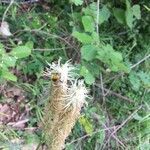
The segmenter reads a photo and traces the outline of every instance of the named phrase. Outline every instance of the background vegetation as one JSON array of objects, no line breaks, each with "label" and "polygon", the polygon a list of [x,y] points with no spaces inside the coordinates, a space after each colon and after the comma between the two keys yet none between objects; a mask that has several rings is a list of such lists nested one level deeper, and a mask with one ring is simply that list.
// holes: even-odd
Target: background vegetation
[{"label": "background vegetation", "polygon": [[88,104],[83,110],[82,116],[77,123],[72,133],[66,142],[66,150],[78,150],[129,149],[149,150],[150,132],[150,62],[150,43],[149,39],[150,35],[150,4],[148,0],[120,0],[116,1],[106,0],[71,0],[69,1],[49,0],[29,3],[28,1],[15,1],[11,4],[6,1],[0,2],[0,15],[1,19],[9,24],[10,31],[12,35],[8,37],[4,37],[1,30],[0,45],[0,148],[13,150],[35,148],[39,145],[43,149],[44,140],[40,128],[42,120],[43,110],[44,104],[47,99],[49,90],[50,79],[43,77],[43,72],[47,66],[47,62],[57,61],[61,56],[63,62],[70,59],[76,67],[80,77],[85,79],[87,86],[90,90],[91,99],[87,100]]}]

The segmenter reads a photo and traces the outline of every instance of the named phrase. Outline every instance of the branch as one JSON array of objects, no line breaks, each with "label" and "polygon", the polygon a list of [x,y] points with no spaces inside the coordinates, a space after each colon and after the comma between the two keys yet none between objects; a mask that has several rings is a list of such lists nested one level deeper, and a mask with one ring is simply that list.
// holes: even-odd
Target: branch
[{"label": "branch", "polygon": [[[135,102],[127,97],[123,96],[122,95],[111,90],[107,89],[103,87],[103,90],[110,95],[113,95],[119,98],[129,102],[131,103]],[[94,84],[101,89],[102,91],[102,87],[98,84]],[[106,95],[105,94],[105,96],[106,96]]]},{"label": "branch", "polygon": [[11,0],[10,4],[9,4],[4,13],[2,18],[2,22],[4,22],[6,15],[9,9],[14,2],[14,0]]},{"label": "branch", "polygon": [[148,55],[138,62],[132,66],[131,67],[132,70],[134,68],[143,62],[150,57],[150,54]]}]

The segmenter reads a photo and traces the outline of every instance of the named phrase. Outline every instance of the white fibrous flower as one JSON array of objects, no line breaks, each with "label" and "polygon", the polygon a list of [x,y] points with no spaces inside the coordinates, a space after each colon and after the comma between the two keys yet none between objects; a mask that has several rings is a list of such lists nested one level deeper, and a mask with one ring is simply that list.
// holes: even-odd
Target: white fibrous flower
[{"label": "white fibrous flower", "polygon": [[69,108],[71,106],[74,108],[72,109],[81,108],[85,102],[86,105],[86,98],[89,98],[88,94],[89,92],[85,86],[84,81],[82,80],[78,80],[80,81],[75,80],[74,84],[71,86],[68,92],[68,99],[67,97],[66,102],[65,109]]},{"label": "white fibrous flower", "polygon": [[71,64],[70,61],[68,61],[64,64],[62,65],[60,61],[62,60],[60,59],[59,59],[57,64],[53,62],[54,63],[50,64],[48,62],[49,68],[48,67],[45,73],[46,76],[51,76],[52,73],[56,73],[60,74],[60,81],[63,83],[67,83],[67,81],[73,82],[71,81],[74,80],[74,76],[72,70],[73,72],[74,68]]},{"label": "white fibrous flower", "polygon": [[49,68],[46,69],[45,75],[50,77],[53,73],[58,73],[60,77],[61,84],[63,88],[63,89],[67,90],[66,94],[61,96],[61,98],[59,98],[65,102],[65,104],[64,109],[66,110],[70,107],[74,108],[72,109],[80,108],[82,107],[84,103],[86,103],[85,99],[88,97],[88,92],[87,88],[86,88],[83,80],[76,80],[75,77],[76,74],[74,74],[73,70],[75,70],[75,66],[74,68],[70,63],[70,61],[68,61],[64,64],[61,64],[61,58],[60,60],[59,58],[58,63],[54,63],[50,64],[48,62]]},{"label": "white fibrous flower", "polygon": [[85,85],[83,80],[79,80],[75,79],[75,75],[74,73],[75,69],[68,60],[65,64],[61,64],[59,59],[58,63],[47,64],[49,65],[49,67],[45,73],[45,75],[51,77],[52,82],[51,87],[50,96],[50,100],[47,104],[45,109],[44,124],[43,129],[44,127],[46,141],[48,148],[48,149],[55,150],[59,150],[63,149],[65,142],[65,140],[69,135],[78,118],[79,118],[81,109],[86,102],[86,98],[88,97],[88,91]]}]

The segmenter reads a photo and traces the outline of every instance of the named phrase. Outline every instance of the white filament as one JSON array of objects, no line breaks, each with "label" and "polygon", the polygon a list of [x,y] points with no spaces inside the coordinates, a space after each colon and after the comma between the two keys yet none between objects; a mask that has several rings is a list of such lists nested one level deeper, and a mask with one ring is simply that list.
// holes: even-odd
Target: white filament
[{"label": "white filament", "polygon": [[64,64],[62,65],[60,61],[62,60],[60,59],[59,59],[57,64],[53,62],[54,63],[50,64],[48,62],[49,68],[48,67],[45,73],[46,76],[51,76],[51,73],[55,72],[56,73],[60,74],[60,79],[62,83],[67,83],[67,81],[70,81],[70,83],[73,79],[74,81],[73,76],[73,72],[74,68],[71,64],[70,61],[68,61]]},{"label": "white filament", "polygon": [[65,107],[66,109],[70,107],[71,105],[74,109],[76,108],[80,108],[82,107],[84,103],[86,103],[85,99],[88,97],[88,92],[87,88],[86,88],[83,80],[78,80],[80,81],[75,80],[74,84],[71,86],[68,92],[68,99],[66,99],[66,103]]},{"label": "white filament", "polygon": [[[59,59],[57,64],[55,63],[49,64],[48,63],[49,67],[45,73],[46,76],[50,76],[52,72],[59,73],[60,75],[60,79],[62,86],[62,87],[66,88],[67,86],[67,94],[62,97],[62,98],[65,102],[65,106],[64,109],[68,109],[69,107],[73,107],[73,109],[77,108],[81,108],[86,101],[85,100],[88,96],[88,92],[87,88],[86,88],[83,80],[78,80],[78,81],[74,78],[74,74],[73,71],[75,68],[71,65],[70,61],[68,61],[64,64],[62,65],[60,61],[62,60],[60,59]],[[67,85],[70,84],[69,86]],[[69,84],[68,82],[69,80]]]}]

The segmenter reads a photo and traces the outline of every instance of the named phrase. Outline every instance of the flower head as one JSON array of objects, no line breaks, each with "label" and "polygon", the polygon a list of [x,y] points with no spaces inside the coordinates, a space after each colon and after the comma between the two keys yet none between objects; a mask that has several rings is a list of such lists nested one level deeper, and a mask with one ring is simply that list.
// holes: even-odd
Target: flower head
[{"label": "flower head", "polygon": [[73,106],[73,109],[80,108],[82,107],[85,102],[86,104],[86,98],[89,97],[88,94],[89,92],[85,86],[84,81],[82,80],[75,80],[74,84],[71,86],[68,92],[68,98],[66,99],[66,103],[65,107],[66,109],[71,106]]},{"label": "flower head", "polygon": [[48,67],[45,73],[46,76],[51,76],[53,74],[59,74],[60,76],[60,81],[63,83],[67,83],[67,81],[73,82],[71,81],[74,80],[73,75],[74,77],[72,70],[74,70],[74,67],[71,65],[70,60],[65,63],[66,64],[61,64],[61,58],[60,60],[59,58],[58,63],[54,63],[54,62],[51,64],[48,63],[49,67],[49,69]]},{"label": "flower head", "polygon": [[65,102],[65,104],[64,109],[68,109],[69,107],[73,107],[73,109],[80,108],[82,107],[84,103],[86,103],[85,99],[88,97],[88,92],[87,88],[86,88],[83,80],[76,80],[74,77],[75,73],[74,75],[73,70],[75,70],[75,68],[71,65],[70,61],[68,61],[64,64],[61,64],[61,58],[60,60],[59,58],[58,63],[47,64],[49,65],[49,67],[45,73],[46,76],[50,76],[53,81],[58,80],[59,80],[63,89],[67,91],[65,95],[62,95],[61,99]]}]

